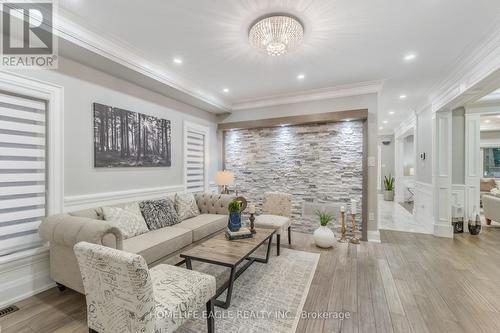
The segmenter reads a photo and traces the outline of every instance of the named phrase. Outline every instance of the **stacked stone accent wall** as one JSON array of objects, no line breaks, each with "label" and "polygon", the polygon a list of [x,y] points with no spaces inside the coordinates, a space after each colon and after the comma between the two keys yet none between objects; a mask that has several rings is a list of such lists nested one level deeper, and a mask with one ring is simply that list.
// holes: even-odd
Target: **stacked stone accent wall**
[{"label": "stacked stone accent wall", "polygon": [[267,191],[279,191],[293,194],[292,218],[294,231],[312,233],[319,225],[317,218],[313,216],[302,216],[304,203],[315,203],[333,206],[337,212],[339,206],[343,205],[350,210],[350,200],[355,198],[359,203],[357,212],[361,212],[363,172],[363,123],[358,121],[317,124],[255,129],[236,130],[225,132],[225,169],[235,172],[235,184],[233,188],[250,201],[256,204],[258,214],[262,205],[263,193]]}]

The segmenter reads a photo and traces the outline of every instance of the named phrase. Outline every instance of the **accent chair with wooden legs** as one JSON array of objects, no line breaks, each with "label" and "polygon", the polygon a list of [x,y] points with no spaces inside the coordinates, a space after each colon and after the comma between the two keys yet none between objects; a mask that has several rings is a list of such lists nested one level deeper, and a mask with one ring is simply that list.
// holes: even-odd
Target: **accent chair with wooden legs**
[{"label": "accent chair with wooden legs", "polygon": [[291,213],[292,198],[291,194],[276,192],[266,192],[264,195],[264,199],[262,211],[263,213],[255,218],[255,227],[260,228],[275,229],[277,238],[277,255],[280,256],[280,250],[281,234],[288,232],[288,243],[291,244],[291,221],[290,217]]},{"label": "accent chair with wooden legs", "polygon": [[169,333],[174,331],[190,318],[193,313],[197,311],[201,314],[205,309],[206,304],[208,333],[214,331],[213,301],[216,291],[216,284],[215,277],[198,272],[174,266],[161,264],[149,269],[144,258],[139,255],[126,252],[95,244],[80,242],[73,247],[81,271],[87,304],[87,313],[89,332],[108,333],[133,333],[137,332],[154,333]]}]

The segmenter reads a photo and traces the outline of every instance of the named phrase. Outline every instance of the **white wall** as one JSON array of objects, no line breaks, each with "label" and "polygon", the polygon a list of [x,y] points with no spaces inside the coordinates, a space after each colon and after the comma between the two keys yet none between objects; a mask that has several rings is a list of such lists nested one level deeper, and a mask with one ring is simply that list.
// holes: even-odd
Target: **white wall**
[{"label": "white wall", "polygon": [[404,176],[411,176],[410,174],[410,170],[411,168],[415,168],[415,156],[414,135],[410,135],[406,137],[405,136],[403,143],[403,158]]},{"label": "white wall", "polygon": [[482,146],[495,146],[500,147],[500,130],[496,131],[481,131],[480,136],[481,147]]},{"label": "white wall", "polygon": [[[280,117],[343,111],[363,109],[368,109],[368,156],[377,159],[378,130],[377,125],[377,117],[378,101],[377,94],[368,94],[356,96],[339,98],[317,101],[308,102],[250,109],[234,112],[229,116],[224,118],[222,122],[231,122],[273,118]],[[377,214],[377,162],[375,165],[368,168],[368,209],[369,215],[373,214],[374,219],[368,222],[369,239],[370,237],[370,231],[374,231],[378,230],[376,218]]]},{"label": "white wall", "polygon": [[[431,109],[429,107],[417,114],[417,153],[416,151],[417,168],[416,172],[417,176],[417,182],[432,184],[432,120]],[[426,156],[425,160],[420,159],[420,154],[425,152]]]},{"label": "white wall", "polygon": [[[384,177],[390,175],[395,176],[395,139],[394,135],[384,135],[379,137],[379,143],[381,150],[380,158],[381,158],[380,164],[381,168],[381,189],[383,189],[383,183]],[[391,144],[385,145],[381,143],[385,140],[390,141]]]},{"label": "white wall", "polygon": [[457,108],[459,109],[453,110],[452,119],[452,184],[465,184],[465,108]]},{"label": "white wall", "polygon": [[[64,105],[65,133],[64,137],[65,171],[65,196],[71,196],[183,185],[183,162],[182,141],[183,121],[188,120],[210,127],[210,165],[209,174],[210,180],[218,168],[219,158],[219,147],[217,142],[216,123],[217,119],[214,115],[150,91],[125,81],[67,59],[60,58],[58,70],[27,70],[15,72],[64,87]],[[168,119],[172,126],[172,166],[167,168],[120,168],[106,169],[93,167],[93,115],[92,104],[95,102]]]}]

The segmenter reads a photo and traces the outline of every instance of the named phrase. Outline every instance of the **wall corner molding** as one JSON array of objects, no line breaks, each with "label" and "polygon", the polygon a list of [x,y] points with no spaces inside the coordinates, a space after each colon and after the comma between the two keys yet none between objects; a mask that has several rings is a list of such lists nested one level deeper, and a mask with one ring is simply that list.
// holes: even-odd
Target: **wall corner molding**
[{"label": "wall corner molding", "polygon": [[100,193],[76,195],[65,196],[64,201],[64,211],[66,212],[98,207],[106,205],[112,205],[126,202],[137,201],[147,199],[154,199],[170,193],[178,192],[182,192],[186,189],[183,184],[178,185],[168,186],[163,187],[149,188]]}]

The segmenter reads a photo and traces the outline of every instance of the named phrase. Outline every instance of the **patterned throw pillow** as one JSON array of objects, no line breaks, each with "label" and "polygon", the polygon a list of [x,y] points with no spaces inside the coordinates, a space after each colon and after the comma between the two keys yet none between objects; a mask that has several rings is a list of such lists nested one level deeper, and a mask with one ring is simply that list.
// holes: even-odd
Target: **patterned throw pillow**
[{"label": "patterned throw pillow", "polygon": [[180,221],[193,217],[198,216],[200,212],[195,200],[193,193],[176,193],[175,198],[175,207]]},{"label": "patterned throw pillow", "polygon": [[121,208],[119,207],[103,207],[104,219],[111,222],[122,232],[124,239],[130,238],[147,232],[149,231],[138,204],[134,203],[125,206]]},{"label": "patterned throw pillow", "polygon": [[167,226],[171,226],[176,224],[180,222],[172,200],[167,198],[168,199],[156,200],[152,200],[142,201],[139,205],[147,225],[150,230],[154,230],[162,228]]}]

